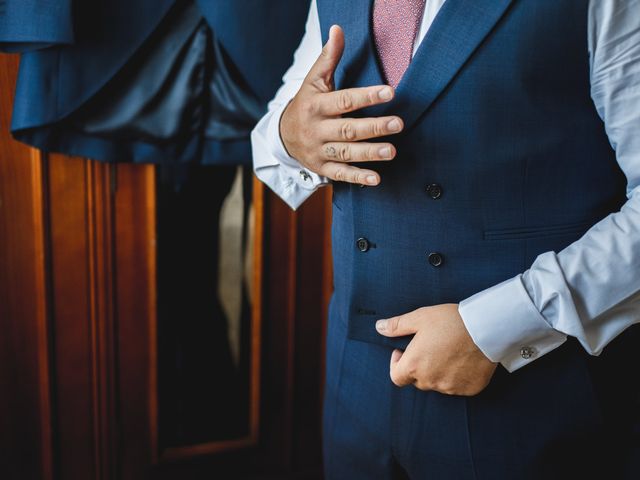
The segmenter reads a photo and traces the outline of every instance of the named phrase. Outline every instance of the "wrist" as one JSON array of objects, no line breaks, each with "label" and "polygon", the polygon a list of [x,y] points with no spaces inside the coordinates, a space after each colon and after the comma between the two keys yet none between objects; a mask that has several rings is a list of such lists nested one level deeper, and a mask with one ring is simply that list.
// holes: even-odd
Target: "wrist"
[{"label": "wrist", "polygon": [[280,141],[282,145],[284,150],[289,157],[294,158],[290,151],[289,146],[288,148],[287,143],[283,134],[283,121],[286,114],[293,100],[292,98],[287,104],[283,110],[279,120],[278,130]]}]

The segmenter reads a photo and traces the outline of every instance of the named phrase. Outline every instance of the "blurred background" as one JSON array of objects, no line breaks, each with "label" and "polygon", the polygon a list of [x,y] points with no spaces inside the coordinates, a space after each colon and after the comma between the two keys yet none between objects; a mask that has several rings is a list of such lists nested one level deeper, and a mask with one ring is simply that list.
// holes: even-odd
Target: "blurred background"
[{"label": "blurred background", "polygon": [[[330,239],[331,191],[323,188],[295,214],[257,181],[252,174],[248,135],[278,86],[302,34],[309,4],[308,0],[186,1],[97,1],[89,8],[67,0],[60,1],[55,16],[67,7],[72,14],[69,21],[38,12],[60,36],[13,41],[11,15],[24,13],[17,5],[36,4],[0,1],[0,8],[0,98],[0,477],[7,480],[276,479],[321,479],[321,413],[326,308],[332,290]],[[129,16],[114,15],[125,4],[131,11]]]}]

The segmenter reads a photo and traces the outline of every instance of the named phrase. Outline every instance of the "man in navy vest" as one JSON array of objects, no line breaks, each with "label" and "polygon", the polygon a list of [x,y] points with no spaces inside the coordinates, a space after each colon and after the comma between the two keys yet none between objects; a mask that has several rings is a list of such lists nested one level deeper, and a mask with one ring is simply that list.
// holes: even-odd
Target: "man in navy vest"
[{"label": "man in navy vest", "polygon": [[640,288],[640,1],[556,0],[317,0],[312,4],[304,38],[270,110],[253,132],[255,173],[295,209],[319,186],[333,182],[334,294],[330,305],[324,426],[325,469],[329,479],[394,479],[638,478],[640,472],[640,388],[638,378]]}]

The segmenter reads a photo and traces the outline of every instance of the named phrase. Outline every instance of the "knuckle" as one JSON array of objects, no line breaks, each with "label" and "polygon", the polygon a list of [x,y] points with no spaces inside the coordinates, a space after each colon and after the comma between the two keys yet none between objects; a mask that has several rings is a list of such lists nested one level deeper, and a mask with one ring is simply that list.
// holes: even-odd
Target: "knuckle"
[{"label": "knuckle", "polygon": [[417,379],[421,376],[418,375],[418,367],[415,361],[412,360],[407,363],[406,367],[407,369],[407,374],[411,377],[409,378]]},{"label": "knuckle", "polygon": [[377,93],[371,90],[369,90],[366,95],[368,104],[371,105],[375,104],[376,102]]},{"label": "knuckle", "polygon": [[341,146],[338,150],[338,158],[342,161],[346,162],[350,160],[351,158],[351,150],[349,146],[343,145],[345,146]]},{"label": "knuckle", "polygon": [[310,170],[314,171],[319,172],[320,169],[326,170],[326,164],[324,160],[321,156],[316,153],[310,153],[306,162],[300,162],[302,166]]},{"label": "knuckle", "polygon": [[475,387],[471,388],[467,394],[469,396],[474,396],[479,394],[485,389],[486,385],[485,386],[479,387]]},{"label": "knuckle", "polygon": [[341,130],[341,135],[343,139],[348,141],[352,141],[356,139],[356,132],[354,127],[351,122],[346,122],[342,125]]},{"label": "knuckle", "polygon": [[393,333],[397,331],[399,327],[399,323],[400,321],[399,317],[394,317],[389,320],[388,325],[388,332]]},{"label": "knuckle", "polygon": [[340,109],[346,111],[351,109],[353,105],[353,100],[349,92],[345,91],[341,91],[338,97],[338,101],[339,107]]},{"label": "knuckle", "polygon": [[378,137],[383,135],[385,132],[383,124],[379,121],[376,121],[371,123],[371,132],[372,136]]},{"label": "knuckle", "polygon": [[305,115],[310,117],[315,116],[317,115],[318,109],[318,103],[310,99],[307,99],[301,102],[301,108]]},{"label": "knuckle", "polygon": [[474,396],[479,394],[488,386],[488,382],[484,382],[480,383],[475,383],[468,386],[465,390],[465,395],[470,396]]},{"label": "knuckle", "polygon": [[429,383],[421,380],[417,380],[414,384],[416,388],[420,390],[425,391],[431,390],[431,387]]},{"label": "knuckle", "polygon": [[454,395],[458,393],[459,389],[452,382],[448,381],[441,381],[434,385],[434,390],[445,395]]},{"label": "knuckle", "polygon": [[345,179],[345,170],[341,168],[342,169],[337,169],[335,173],[335,178],[333,178],[337,181],[344,181]]},{"label": "knuckle", "polygon": [[354,171],[352,175],[352,182],[355,183],[362,183],[363,177],[362,173],[358,171]]},{"label": "knuckle", "polygon": [[470,397],[478,394],[482,391],[481,390],[474,387],[469,387],[471,388],[464,389],[463,391],[457,392],[458,395]]},{"label": "knuckle", "polygon": [[300,138],[302,139],[304,143],[306,148],[308,148],[309,143],[315,139],[316,135],[317,135],[315,130],[313,129],[305,128],[300,132],[301,134]]},{"label": "knuckle", "polygon": [[450,394],[450,393],[453,389],[451,384],[447,382],[440,382],[435,386],[438,392],[445,394]]}]

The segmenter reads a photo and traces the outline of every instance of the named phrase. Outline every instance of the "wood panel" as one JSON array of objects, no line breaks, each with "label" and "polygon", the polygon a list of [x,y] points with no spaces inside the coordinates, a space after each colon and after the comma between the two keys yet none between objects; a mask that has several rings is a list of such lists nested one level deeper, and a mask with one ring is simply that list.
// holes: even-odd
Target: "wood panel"
[{"label": "wood panel", "polygon": [[295,432],[293,441],[295,462],[294,467],[300,468],[306,465],[321,464],[321,417],[323,390],[321,381],[324,375],[324,335],[326,320],[326,307],[323,303],[323,295],[326,291],[325,260],[328,255],[330,244],[325,244],[327,225],[321,220],[325,218],[327,198],[330,192],[324,188],[317,192],[299,212],[298,229],[298,252],[295,264],[299,281],[296,285],[296,298],[294,348],[295,354],[293,359],[296,389],[293,397]]},{"label": "wood panel", "polygon": [[121,470],[115,478],[137,480],[147,477],[152,464],[157,462],[158,449],[157,440],[157,375],[155,357],[157,353],[156,318],[156,233],[155,210],[155,173],[153,165],[118,165],[115,186],[114,220],[117,245],[115,253],[117,322],[114,334],[118,377],[117,413],[121,429],[118,443]]},{"label": "wood panel", "polygon": [[43,162],[38,153],[12,140],[9,134],[9,125],[18,60],[16,56],[0,55],[0,169],[0,470],[4,478],[27,480],[50,480],[53,475],[50,387],[49,335],[50,329],[47,323],[47,297],[43,188]]},{"label": "wood panel", "polygon": [[113,344],[114,322],[113,248],[111,196],[109,170],[107,165],[78,158],[51,155],[48,164],[48,189],[52,299],[53,356],[55,360],[55,412],[57,423],[58,474],[63,479],[78,480],[111,478],[113,468],[117,468],[115,441],[116,418],[114,408],[114,363]]},{"label": "wood panel", "polygon": [[322,384],[324,373],[324,335],[328,300],[332,287],[331,272],[324,269],[330,264],[330,249],[327,241],[330,237],[330,219],[327,215],[331,189],[322,189],[315,194],[294,214],[275,194],[269,193],[265,203],[264,322],[265,326],[263,363],[265,400],[262,405],[266,424],[261,442],[263,447],[261,460],[271,469],[281,472],[282,478],[294,478],[301,474],[306,478],[321,478],[321,443]]}]

